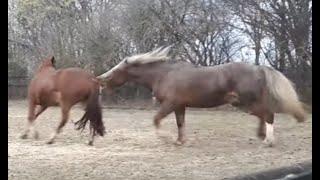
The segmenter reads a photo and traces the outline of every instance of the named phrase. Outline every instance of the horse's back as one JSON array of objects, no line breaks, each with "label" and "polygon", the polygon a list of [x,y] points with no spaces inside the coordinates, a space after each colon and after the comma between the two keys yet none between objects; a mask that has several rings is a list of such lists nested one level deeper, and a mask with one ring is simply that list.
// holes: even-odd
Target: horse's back
[{"label": "horse's back", "polygon": [[255,98],[261,91],[261,81],[262,77],[259,70],[256,66],[243,63],[230,63],[221,65],[209,67],[200,67],[190,66],[170,71],[159,83],[158,90],[154,93],[157,93],[160,99],[165,98],[173,99],[177,102],[181,102],[194,107],[197,106],[216,106],[224,103],[224,96],[229,92],[235,92],[241,96],[253,95]]},{"label": "horse's back", "polygon": [[92,80],[95,79],[94,75],[79,68],[65,68],[67,69],[62,69],[57,71],[57,81],[59,81],[62,83],[66,86],[70,86],[82,84],[91,84],[96,81]]},{"label": "horse's back", "polygon": [[98,88],[98,85],[96,81],[94,75],[79,68],[65,68],[67,69],[62,69],[58,71],[57,72],[56,82],[56,86],[59,92],[61,92],[61,97],[65,99],[69,99],[72,103],[76,103],[80,101],[85,100],[85,97],[88,97],[92,91]]},{"label": "horse's back", "polygon": [[232,62],[234,63],[230,63],[218,66],[216,67],[222,69],[221,74],[227,76],[228,76],[228,80],[232,82],[237,90],[240,91],[255,91],[260,89],[264,79],[264,75],[259,66],[255,65],[253,65],[241,62]]}]

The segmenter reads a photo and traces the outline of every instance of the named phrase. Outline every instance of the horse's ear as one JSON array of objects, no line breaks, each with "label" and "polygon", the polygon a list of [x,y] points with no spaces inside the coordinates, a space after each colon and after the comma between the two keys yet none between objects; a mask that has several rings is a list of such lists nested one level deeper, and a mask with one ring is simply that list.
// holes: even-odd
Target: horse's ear
[{"label": "horse's ear", "polygon": [[55,60],[54,56],[52,56],[51,61],[52,65],[55,66]]}]

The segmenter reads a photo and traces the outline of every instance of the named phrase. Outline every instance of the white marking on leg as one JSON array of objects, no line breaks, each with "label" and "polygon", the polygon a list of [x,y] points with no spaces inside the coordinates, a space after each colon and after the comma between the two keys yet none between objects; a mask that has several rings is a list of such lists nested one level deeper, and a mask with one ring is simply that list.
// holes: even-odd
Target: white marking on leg
[{"label": "white marking on leg", "polygon": [[155,105],[157,102],[156,96],[155,98],[153,95],[152,100],[153,105]]},{"label": "white marking on leg", "polygon": [[34,133],[35,129],[34,127],[34,123],[33,122],[29,122],[28,126],[29,130],[30,133]]},{"label": "white marking on leg", "polygon": [[26,129],[24,134],[27,134],[31,132],[31,134],[34,129],[33,124],[33,122],[28,121],[27,126],[26,124]]},{"label": "white marking on leg", "polygon": [[32,127],[32,122],[29,122],[29,120],[24,131],[21,135],[20,137],[23,139],[26,139],[30,131],[30,128],[32,131],[31,125]]},{"label": "white marking on leg", "polygon": [[30,122],[28,126],[29,126],[29,132],[32,136],[33,135],[34,138],[37,139],[39,138],[39,134],[35,129],[35,125],[34,121],[32,122]]},{"label": "white marking on leg", "polygon": [[54,134],[53,132],[50,138],[50,139],[54,139],[56,137],[57,133],[55,131]]},{"label": "white marking on leg", "polygon": [[178,129],[178,138],[176,142],[177,145],[182,145],[186,142],[185,133],[185,125],[184,125]]},{"label": "white marking on leg", "polygon": [[99,88],[99,102],[101,105],[102,101],[102,91],[103,89],[100,85]]},{"label": "white marking on leg", "polygon": [[57,132],[53,132],[48,142],[49,143],[53,143],[57,135]]},{"label": "white marking on leg", "polygon": [[161,132],[160,134],[160,129],[159,128],[155,128],[155,132],[157,136],[160,136]]},{"label": "white marking on leg", "polygon": [[274,144],[274,138],[275,140],[274,135],[274,129],[273,124],[272,124],[265,122],[266,124],[266,137],[264,141],[266,143],[271,146]]}]

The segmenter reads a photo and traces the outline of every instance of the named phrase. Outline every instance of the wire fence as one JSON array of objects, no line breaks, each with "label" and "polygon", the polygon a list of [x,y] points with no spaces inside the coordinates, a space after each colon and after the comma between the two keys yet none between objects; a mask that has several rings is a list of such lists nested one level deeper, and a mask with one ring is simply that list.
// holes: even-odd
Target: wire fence
[{"label": "wire fence", "polygon": [[[140,86],[136,86],[136,85],[132,83],[128,83],[123,86],[123,87],[115,89],[113,95],[108,95],[104,90],[102,93],[103,100],[107,101],[110,103],[122,104],[127,101],[138,101],[151,99],[151,91],[146,88]],[[8,99],[23,99],[27,97],[28,86],[30,82],[31,78],[32,77],[24,76],[8,76]]]},{"label": "wire fence", "polygon": [[8,98],[11,99],[16,99],[25,98],[27,97],[27,93],[28,85],[30,81],[30,78],[27,76],[8,76]]}]

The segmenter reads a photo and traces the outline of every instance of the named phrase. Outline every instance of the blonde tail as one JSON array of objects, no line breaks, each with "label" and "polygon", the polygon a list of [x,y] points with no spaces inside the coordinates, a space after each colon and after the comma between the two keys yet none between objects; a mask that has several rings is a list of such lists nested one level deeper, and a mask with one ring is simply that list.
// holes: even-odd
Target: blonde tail
[{"label": "blonde tail", "polygon": [[269,108],[274,112],[291,114],[298,122],[302,122],[306,120],[306,114],[301,102],[300,102],[297,94],[291,81],[284,76],[283,74],[276,70],[269,67],[263,66],[260,67],[264,73],[266,81],[266,85],[268,92],[268,96],[267,100]]}]

